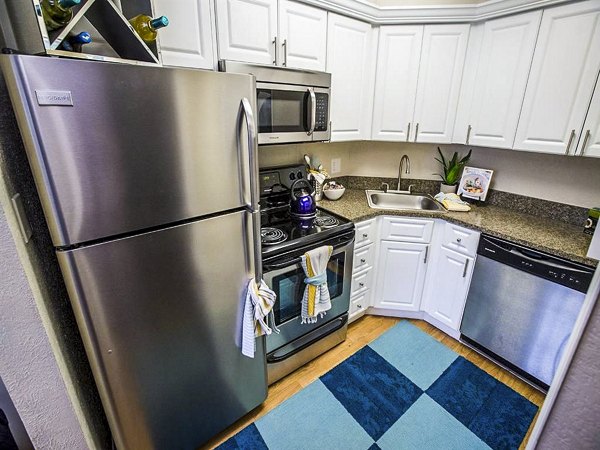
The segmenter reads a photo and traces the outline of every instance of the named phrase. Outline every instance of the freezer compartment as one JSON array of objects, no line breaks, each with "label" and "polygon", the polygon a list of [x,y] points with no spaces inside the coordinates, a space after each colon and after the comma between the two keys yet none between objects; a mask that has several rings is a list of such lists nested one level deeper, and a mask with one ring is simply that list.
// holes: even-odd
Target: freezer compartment
[{"label": "freezer compartment", "polygon": [[127,233],[249,205],[248,154],[241,110],[242,99],[247,98],[252,109],[255,104],[255,84],[253,76],[194,70],[103,63],[99,62],[11,55],[2,55],[0,63],[16,113],[54,244],[59,247]]},{"label": "freezer compartment", "polygon": [[249,212],[241,211],[149,233],[58,253],[59,259],[86,348],[117,445],[120,450],[133,449],[195,448],[258,405],[266,398],[267,387],[264,339],[258,339],[256,357],[252,359],[242,356],[239,345],[246,282],[255,274],[252,259],[253,238]]}]

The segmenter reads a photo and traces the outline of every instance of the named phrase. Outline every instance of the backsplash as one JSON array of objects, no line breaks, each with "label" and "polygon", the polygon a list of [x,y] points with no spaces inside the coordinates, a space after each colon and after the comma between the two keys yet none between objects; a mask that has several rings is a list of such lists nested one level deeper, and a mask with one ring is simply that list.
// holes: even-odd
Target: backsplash
[{"label": "backsplash", "polygon": [[[600,158],[587,158],[478,147],[474,147],[470,165],[494,170],[491,188],[495,190],[585,208],[600,206]],[[341,159],[341,170],[339,174],[332,174],[333,177],[348,176],[397,178],[399,159],[403,154],[407,154],[411,161],[410,179],[431,180],[437,178],[434,174],[440,171],[439,164],[434,159],[437,155],[437,145],[394,142],[368,141],[354,141],[317,144],[304,144],[261,147],[259,151],[259,163],[261,167],[302,162],[302,155],[307,153],[324,165],[325,169],[330,170],[332,157]],[[445,155],[451,155],[455,150],[464,155],[470,147],[461,145],[440,145]]]}]

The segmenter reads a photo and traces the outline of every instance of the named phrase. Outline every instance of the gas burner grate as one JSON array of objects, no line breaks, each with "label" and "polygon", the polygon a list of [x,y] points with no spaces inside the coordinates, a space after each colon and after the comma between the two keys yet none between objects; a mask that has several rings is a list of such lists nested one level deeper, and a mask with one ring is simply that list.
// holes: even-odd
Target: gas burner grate
[{"label": "gas burner grate", "polygon": [[325,215],[319,215],[315,220],[315,225],[316,225],[323,228],[329,228],[337,226],[339,222],[337,219],[331,216]]},{"label": "gas burner grate", "polygon": [[287,233],[279,229],[271,227],[262,227],[261,230],[261,240],[262,244],[267,245],[273,245],[277,244],[286,240],[288,236]]}]

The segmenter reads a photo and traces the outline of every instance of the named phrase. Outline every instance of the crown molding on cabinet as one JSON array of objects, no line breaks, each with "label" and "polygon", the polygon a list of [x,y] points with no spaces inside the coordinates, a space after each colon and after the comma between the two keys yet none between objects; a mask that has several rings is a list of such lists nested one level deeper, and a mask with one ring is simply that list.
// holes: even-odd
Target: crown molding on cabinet
[{"label": "crown molding on cabinet", "polygon": [[323,9],[348,16],[377,25],[405,24],[418,23],[441,23],[476,22],[537,9],[568,2],[568,0],[491,0],[478,4],[454,5],[426,5],[382,7],[369,3],[364,0],[298,0],[303,3],[315,6]]}]

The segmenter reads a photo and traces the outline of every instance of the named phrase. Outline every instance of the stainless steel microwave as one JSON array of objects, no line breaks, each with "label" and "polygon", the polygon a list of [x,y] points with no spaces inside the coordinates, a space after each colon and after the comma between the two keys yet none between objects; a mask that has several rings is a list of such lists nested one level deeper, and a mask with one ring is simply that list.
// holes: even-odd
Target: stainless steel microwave
[{"label": "stainless steel microwave", "polygon": [[252,74],[256,79],[257,112],[258,144],[272,144],[329,141],[331,136],[330,111],[331,75],[327,73],[276,67],[264,65],[254,65],[230,61],[220,60],[219,69],[225,72]]}]

